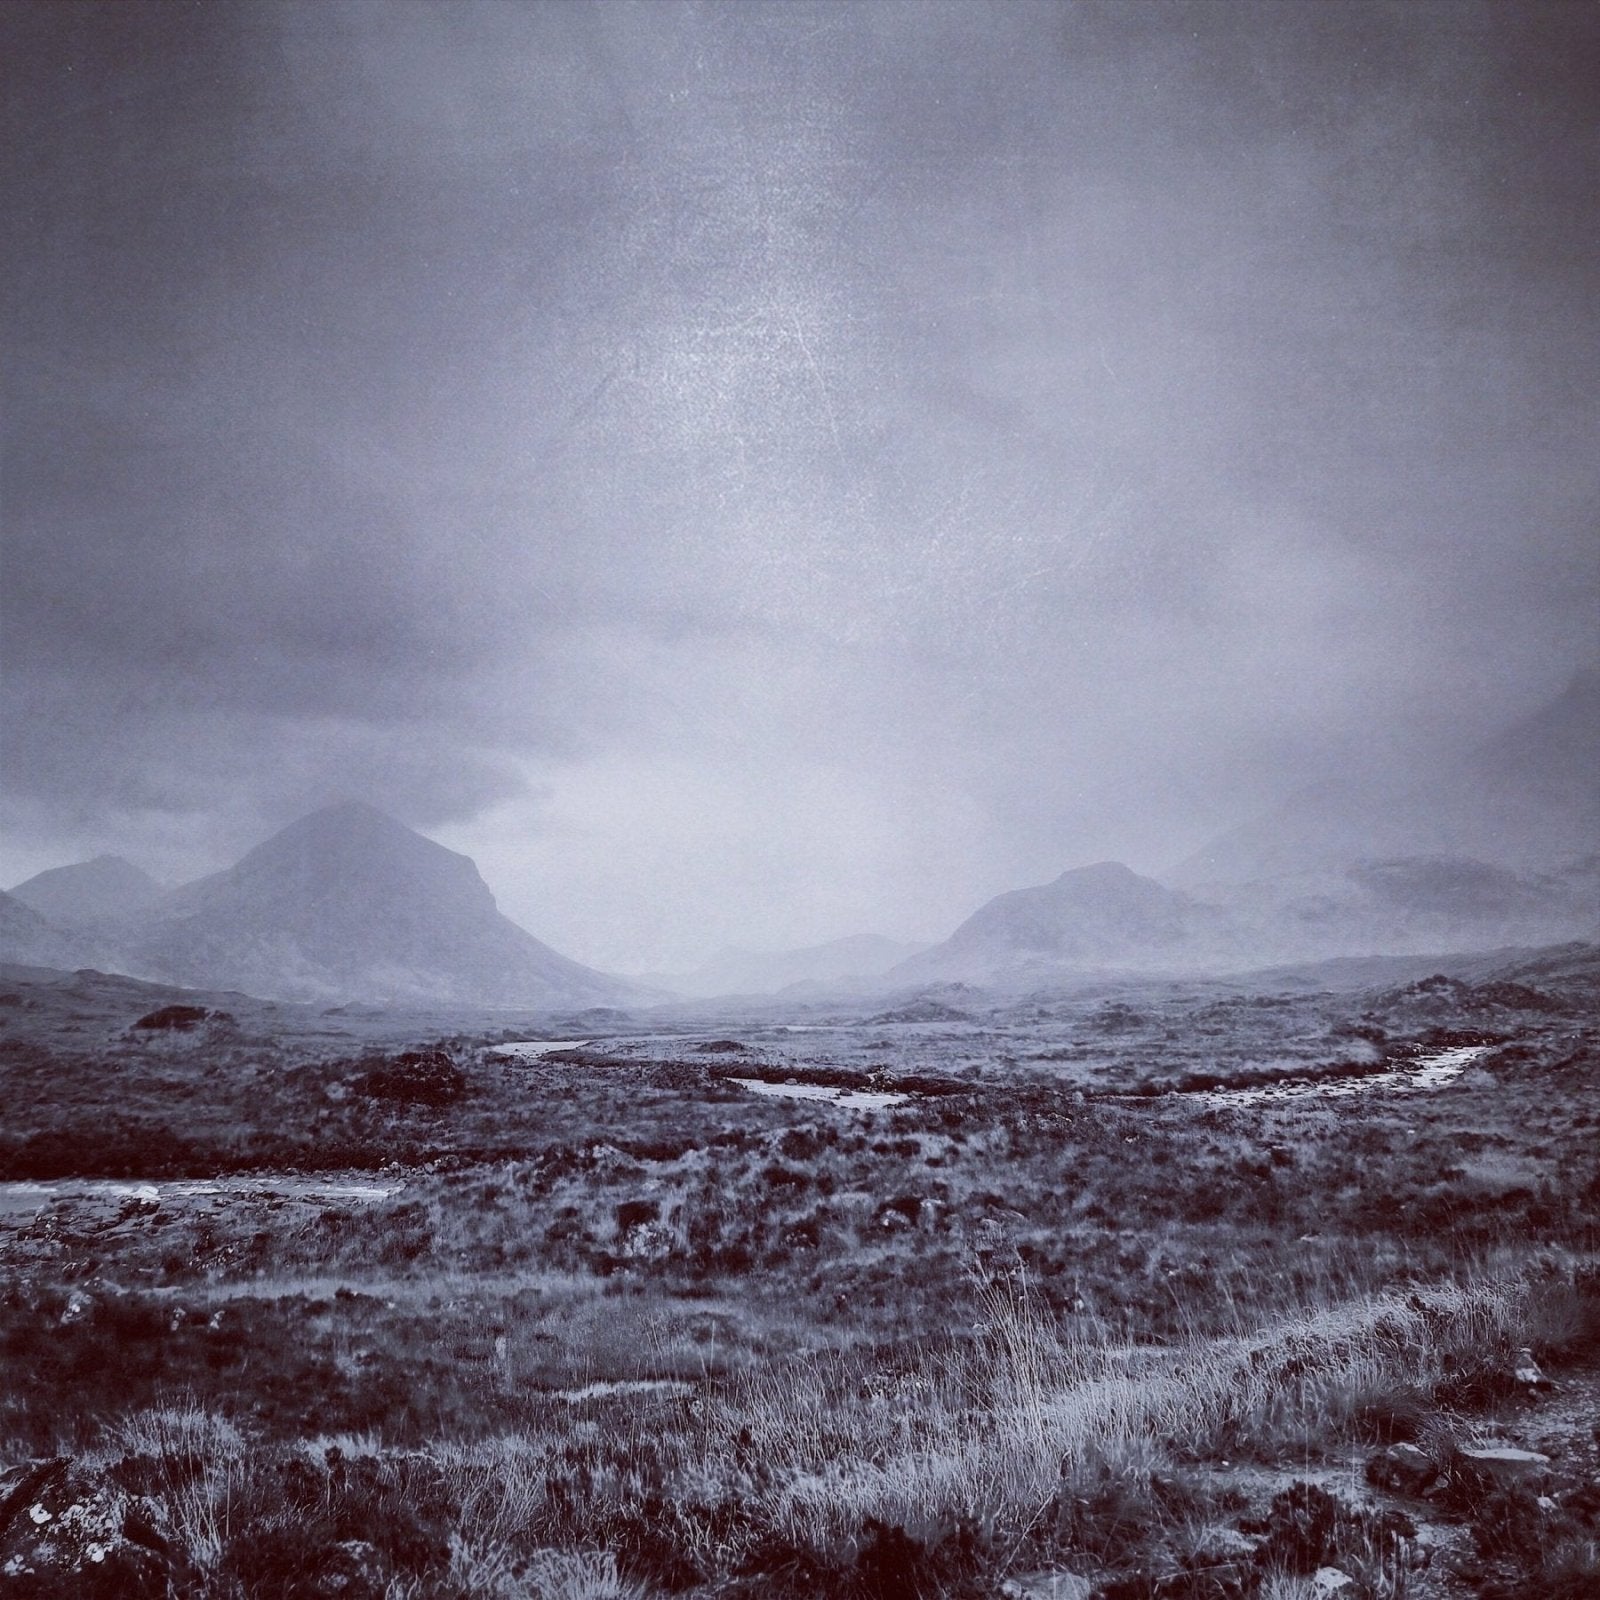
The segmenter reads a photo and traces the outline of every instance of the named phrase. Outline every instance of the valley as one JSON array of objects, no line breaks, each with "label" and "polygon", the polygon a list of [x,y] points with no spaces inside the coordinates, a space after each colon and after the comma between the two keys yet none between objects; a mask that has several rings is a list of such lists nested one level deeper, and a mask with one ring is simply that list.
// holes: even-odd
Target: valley
[{"label": "valley", "polygon": [[0,365],[0,1600],[1600,1600],[1600,391],[1600,3],[1518,0],[5,0],[0,5],[0,208],[8,222]]}]

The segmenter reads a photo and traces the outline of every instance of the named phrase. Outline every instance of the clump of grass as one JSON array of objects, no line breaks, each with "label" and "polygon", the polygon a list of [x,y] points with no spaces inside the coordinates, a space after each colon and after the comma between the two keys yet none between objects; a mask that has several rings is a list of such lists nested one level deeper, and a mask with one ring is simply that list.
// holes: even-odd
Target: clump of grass
[{"label": "clump of grass", "polygon": [[162,1406],[139,1411],[114,1421],[106,1431],[106,1444],[130,1456],[151,1457],[169,1464],[189,1462],[207,1464],[238,1461],[247,1447],[243,1436],[234,1423],[190,1398]]},{"label": "clump of grass", "polygon": [[247,1442],[234,1423],[190,1399],[137,1412],[116,1421],[107,1430],[101,1456],[120,1456],[114,1470],[126,1488],[154,1494],[162,1502],[177,1540],[195,1570],[206,1575],[219,1569],[232,1531],[234,1505],[246,1472]]},{"label": "clump of grass", "polygon": [[605,1551],[538,1549],[520,1559],[504,1546],[493,1543],[470,1543],[459,1539],[452,1542],[448,1582],[460,1594],[476,1600],[649,1600],[649,1591],[619,1572],[614,1554]]}]

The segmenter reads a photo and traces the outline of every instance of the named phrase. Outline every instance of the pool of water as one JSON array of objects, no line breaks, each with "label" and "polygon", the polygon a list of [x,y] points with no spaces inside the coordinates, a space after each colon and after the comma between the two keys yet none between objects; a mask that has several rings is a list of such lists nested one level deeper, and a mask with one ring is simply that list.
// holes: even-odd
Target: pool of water
[{"label": "pool of water", "polygon": [[768,1096],[821,1102],[847,1109],[864,1110],[884,1109],[908,1103],[912,1096],[903,1093],[849,1090],[822,1085],[795,1083],[774,1083],[752,1078],[737,1077],[730,1080],[755,1093]]},{"label": "pool of water", "polygon": [[402,1183],[268,1173],[205,1179],[148,1181],[81,1178],[0,1182],[0,1215],[35,1212],[59,1200],[100,1200],[111,1203],[133,1200],[157,1203],[225,1195],[239,1195],[372,1202],[388,1198],[401,1190]]},{"label": "pool of water", "polygon": [[536,1060],[555,1052],[581,1048],[594,1041],[582,1039],[565,1039],[561,1040],[532,1040],[511,1042],[494,1048],[489,1052],[493,1055],[520,1060]]}]

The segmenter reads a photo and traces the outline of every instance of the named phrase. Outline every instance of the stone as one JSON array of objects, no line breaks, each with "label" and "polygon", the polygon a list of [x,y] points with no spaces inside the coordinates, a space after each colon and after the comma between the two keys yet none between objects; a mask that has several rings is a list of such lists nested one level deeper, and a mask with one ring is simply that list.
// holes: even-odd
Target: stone
[{"label": "stone", "polygon": [[1366,1471],[1367,1481],[1376,1487],[1407,1495],[1419,1496],[1436,1476],[1437,1466],[1426,1453],[1413,1443],[1403,1442],[1391,1445],[1368,1460]]},{"label": "stone", "polygon": [[1312,1575],[1310,1581],[1310,1592],[1318,1600],[1352,1600],[1360,1592],[1357,1580],[1340,1569],[1331,1567],[1320,1567]]},{"label": "stone", "polygon": [[1457,1453],[1458,1464],[1469,1473],[1501,1487],[1514,1487],[1526,1485],[1543,1478],[1551,1464],[1549,1457],[1538,1452],[1506,1445],[1485,1445],[1461,1448]]},{"label": "stone", "polygon": [[1353,1600],[1360,1592],[1360,1586],[1355,1578],[1341,1569],[1330,1567],[1320,1567],[1311,1576],[1309,1586],[1311,1594],[1318,1600]]},{"label": "stone", "polygon": [[1486,1569],[1482,1561],[1469,1551],[1447,1551],[1441,1559],[1440,1565],[1446,1572],[1468,1584],[1476,1585],[1482,1582],[1486,1574]]},{"label": "stone", "polygon": [[1532,1392],[1552,1392],[1556,1386],[1540,1369],[1530,1349],[1524,1346],[1519,1352],[1514,1372],[1515,1380],[1519,1385]]},{"label": "stone", "polygon": [[82,1320],[90,1314],[94,1308],[94,1299],[82,1290],[74,1290],[59,1318],[61,1325],[68,1325]]},{"label": "stone", "polygon": [[61,1457],[52,1461],[31,1464],[11,1481],[0,1502],[0,1571],[22,1592],[139,1600],[168,1595],[186,1576],[177,1564],[171,1539],[164,1530],[164,1512],[153,1500],[129,1494]]}]

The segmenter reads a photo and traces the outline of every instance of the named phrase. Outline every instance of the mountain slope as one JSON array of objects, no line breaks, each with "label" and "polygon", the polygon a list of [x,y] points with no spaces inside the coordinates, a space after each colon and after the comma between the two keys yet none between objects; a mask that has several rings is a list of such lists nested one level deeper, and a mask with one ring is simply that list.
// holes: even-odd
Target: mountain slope
[{"label": "mountain slope", "polygon": [[1296,793],[1275,810],[1224,833],[1165,875],[1184,887],[1245,883],[1344,868],[1361,859],[1454,856],[1527,871],[1544,871],[1600,851],[1600,670],[1578,673],[1563,693],[1539,710],[1419,782],[1329,784]]},{"label": "mountain slope", "polygon": [[160,899],[164,891],[156,881],[118,855],[102,855],[85,862],[44,871],[15,886],[9,893],[55,924],[65,928],[93,926],[139,914]]},{"label": "mountain slope", "polygon": [[331,807],[293,823],[228,869],[169,894],[126,943],[133,971],[180,982],[237,988],[270,997],[525,1006],[614,1004],[640,998],[634,987],[561,956],[503,916],[472,861],[416,834],[375,808],[355,803]]},{"label": "mountain slope", "polygon": [[19,965],[72,969],[85,964],[94,953],[83,941],[54,926],[35,910],[11,894],[0,891],[0,961]]}]

